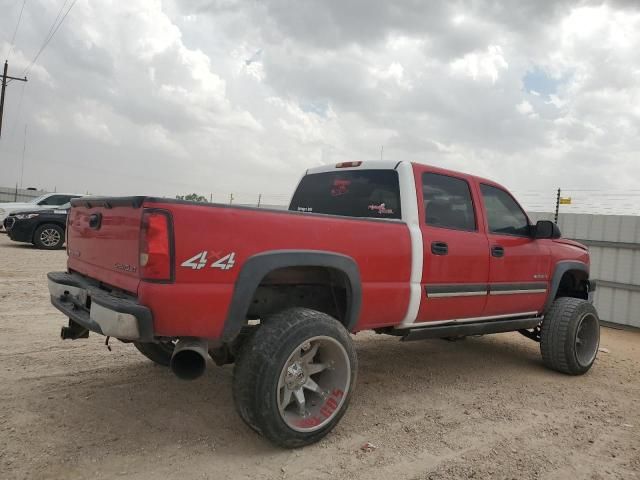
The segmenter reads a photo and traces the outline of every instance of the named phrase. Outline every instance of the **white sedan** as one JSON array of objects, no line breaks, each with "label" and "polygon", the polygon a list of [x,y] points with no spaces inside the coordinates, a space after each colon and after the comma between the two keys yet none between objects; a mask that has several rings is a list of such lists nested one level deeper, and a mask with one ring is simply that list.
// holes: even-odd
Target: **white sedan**
[{"label": "white sedan", "polygon": [[61,206],[71,201],[71,199],[80,197],[84,195],[78,194],[52,193],[47,193],[28,202],[18,202],[0,203],[0,230],[4,230],[4,219],[12,212],[23,210],[33,210],[44,209]]}]

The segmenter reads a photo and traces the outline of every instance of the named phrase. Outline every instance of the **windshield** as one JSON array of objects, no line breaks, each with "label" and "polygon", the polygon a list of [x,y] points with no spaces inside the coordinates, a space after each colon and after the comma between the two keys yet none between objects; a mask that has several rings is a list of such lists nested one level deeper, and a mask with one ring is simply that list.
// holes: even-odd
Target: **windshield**
[{"label": "windshield", "polygon": [[401,210],[398,173],[394,170],[349,170],[306,175],[301,181],[293,197],[289,210],[295,211],[338,215],[354,217],[401,219]]},{"label": "windshield", "polygon": [[25,203],[36,204],[38,203],[47,197],[47,194],[45,194],[30,200],[27,202]]}]

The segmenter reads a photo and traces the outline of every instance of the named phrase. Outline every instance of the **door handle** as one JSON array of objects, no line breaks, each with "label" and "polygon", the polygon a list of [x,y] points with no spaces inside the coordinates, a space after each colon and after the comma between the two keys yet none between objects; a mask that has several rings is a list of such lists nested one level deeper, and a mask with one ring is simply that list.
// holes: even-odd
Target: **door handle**
[{"label": "door handle", "polygon": [[505,253],[505,248],[499,245],[492,246],[491,253],[492,257],[500,258],[504,257]]},{"label": "door handle", "polygon": [[431,246],[431,250],[432,254],[441,256],[448,255],[448,244],[444,242],[432,242]]}]

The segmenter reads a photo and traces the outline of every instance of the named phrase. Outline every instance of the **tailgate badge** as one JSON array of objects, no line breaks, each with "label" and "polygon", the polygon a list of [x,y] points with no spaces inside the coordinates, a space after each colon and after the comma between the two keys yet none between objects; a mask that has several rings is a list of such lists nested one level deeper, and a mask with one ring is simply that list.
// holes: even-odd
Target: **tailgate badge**
[{"label": "tailgate badge", "polygon": [[132,265],[119,263],[115,263],[115,269],[127,272],[135,273],[137,271],[137,267]]}]

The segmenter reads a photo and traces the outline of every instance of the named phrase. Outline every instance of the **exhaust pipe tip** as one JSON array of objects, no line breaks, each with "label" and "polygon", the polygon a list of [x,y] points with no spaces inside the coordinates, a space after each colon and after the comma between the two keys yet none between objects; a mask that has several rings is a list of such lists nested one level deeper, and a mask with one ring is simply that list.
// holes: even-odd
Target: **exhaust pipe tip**
[{"label": "exhaust pipe tip", "polygon": [[206,359],[208,354],[207,347],[207,342],[199,339],[180,339],[176,345],[170,363],[170,367],[173,373],[179,378],[185,380],[193,380],[202,376],[206,368]]}]

